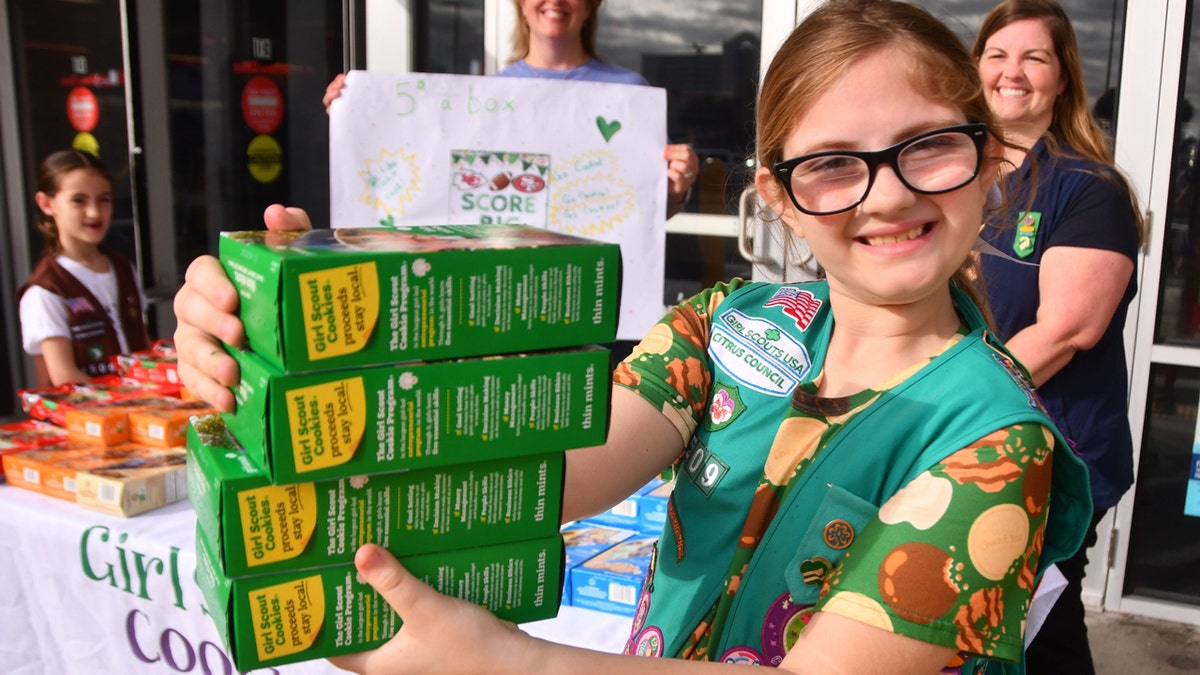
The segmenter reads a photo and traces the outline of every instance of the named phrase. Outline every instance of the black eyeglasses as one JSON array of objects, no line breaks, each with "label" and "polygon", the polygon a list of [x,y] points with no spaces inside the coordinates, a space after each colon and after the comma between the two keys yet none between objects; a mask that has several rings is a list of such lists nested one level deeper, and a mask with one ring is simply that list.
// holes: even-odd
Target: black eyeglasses
[{"label": "black eyeglasses", "polygon": [[914,192],[922,194],[938,194],[953,191],[971,182],[978,174],[988,133],[984,123],[968,123],[924,132],[879,151],[854,151],[836,150],[814,153],[778,162],[772,168],[798,210],[810,215],[830,215],[853,209],[867,197],[881,163],[891,166],[902,183]]}]

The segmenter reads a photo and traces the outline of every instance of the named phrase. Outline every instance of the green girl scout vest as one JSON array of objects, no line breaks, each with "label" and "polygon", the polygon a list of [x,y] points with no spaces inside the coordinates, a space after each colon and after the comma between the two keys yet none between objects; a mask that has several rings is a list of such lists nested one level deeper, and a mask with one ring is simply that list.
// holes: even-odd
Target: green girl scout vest
[{"label": "green girl scout vest", "polygon": [[[788,630],[796,609],[817,603],[821,584],[805,584],[803,562],[823,558],[836,566],[845,552],[845,543],[830,537],[828,525],[839,522],[860,530],[893,494],[936,463],[991,432],[1017,423],[1034,423],[1056,429],[1031,392],[1027,377],[988,334],[979,311],[958,288],[952,288],[956,305],[971,333],[855,416],[794,481],[743,574],[727,618],[707,653],[715,660],[778,665],[790,645]],[[740,398],[737,415],[718,424],[707,418],[697,429],[680,464],[668,520],[657,547],[655,564],[640,600],[627,652],[651,656],[675,655],[721,594],[734,543],[739,536],[777,429],[789,408],[793,389],[821,371],[832,327],[827,283],[814,282],[799,285],[751,284],[732,292],[713,313],[708,350],[714,392],[735,384]],[[1068,558],[1079,547],[1092,512],[1086,469],[1055,429],[1051,502],[1037,577],[1053,562]],[[978,664],[994,672],[1023,672],[1023,666],[982,660],[965,663],[960,672],[974,673]]]}]

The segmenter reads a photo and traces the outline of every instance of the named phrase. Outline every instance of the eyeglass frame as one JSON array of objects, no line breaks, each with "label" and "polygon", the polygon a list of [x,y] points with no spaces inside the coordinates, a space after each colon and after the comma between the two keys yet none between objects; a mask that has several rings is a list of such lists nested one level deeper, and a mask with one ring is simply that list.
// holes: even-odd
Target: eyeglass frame
[{"label": "eyeglass frame", "polygon": [[[983,153],[989,133],[987,123],[977,122],[940,128],[917,134],[881,150],[873,151],[829,150],[803,155],[775,163],[772,172],[779,179],[793,204],[803,213],[815,216],[833,215],[851,210],[861,204],[870,193],[879,165],[886,164],[892,168],[896,176],[905,187],[917,194],[930,195],[943,194],[962,188],[977,178],[982,165]],[[977,151],[975,167],[968,179],[952,187],[930,191],[917,188],[909,183],[898,166],[898,160],[901,153],[912,144],[932,136],[957,132],[964,133],[974,141]],[[845,207],[830,211],[813,211],[800,204],[793,191],[791,177],[792,172],[800,163],[828,156],[842,156],[860,159],[868,166],[868,180],[862,194],[857,200]]]}]

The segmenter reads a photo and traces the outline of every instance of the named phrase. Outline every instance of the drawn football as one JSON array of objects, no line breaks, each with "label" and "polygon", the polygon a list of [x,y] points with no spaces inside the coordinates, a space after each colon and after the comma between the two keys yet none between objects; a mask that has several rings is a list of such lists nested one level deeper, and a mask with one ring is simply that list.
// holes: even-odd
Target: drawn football
[{"label": "drawn football", "polygon": [[489,189],[495,191],[503,190],[505,188],[511,183],[511,174],[507,171],[501,171],[492,177],[489,183]]}]

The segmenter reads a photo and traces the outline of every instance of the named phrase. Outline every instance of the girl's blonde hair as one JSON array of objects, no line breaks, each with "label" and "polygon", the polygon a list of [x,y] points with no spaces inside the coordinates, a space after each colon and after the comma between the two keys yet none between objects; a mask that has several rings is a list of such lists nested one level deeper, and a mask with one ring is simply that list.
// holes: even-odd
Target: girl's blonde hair
[{"label": "girl's blonde hair", "polygon": [[1041,21],[1050,35],[1064,80],[1064,90],[1055,100],[1051,125],[1045,137],[1048,149],[1053,153],[1059,153],[1058,140],[1064,141],[1082,157],[1110,168],[1102,176],[1118,185],[1128,195],[1135,218],[1139,245],[1144,243],[1146,229],[1142,212],[1136,198],[1136,193],[1126,176],[1116,167],[1109,138],[1093,115],[1089,105],[1077,40],[1070,19],[1060,5],[1053,0],[1004,0],[990,11],[984,20],[971,50],[972,57],[977,65],[985,50],[987,42],[996,32],[1017,21],[1035,19]]},{"label": "girl's blonde hair", "polygon": [[[524,58],[528,55],[530,47],[530,28],[522,13],[522,0],[513,0],[513,4],[517,14],[517,20],[513,35],[513,48],[507,62],[511,64]],[[603,0],[586,0],[586,4],[589,14],[581,29],[581,40],[584,51],[591,59],[599,59],[596,49],[596,37],[598,28],[599,10]]]},{"label": "girl's blonde hair", "polygon": [[[69,149],[54,152],[46,156],[39,165],[36,186],[38,191],[52,198],[58,193],[63,176],[73,171],[81,169],[94,171],[103,177],[111,187],[114,183],[112,174],[99,158],[89,152]],[[44,239],[43,255],[56,255],[62,250],[57,227],[53,217],[38,209],[39,216],[37,226]]]},{"label": "girl's blonde hair", "polygon": [[[794,132],[796,122],[830,86],[861,58],[885,48],[896,48],[909,56],[912,69],[908,76],[913,87],[930,99],[947,102],[961,109],[968,122],[985,122],[994,141],[1004,143],[983,93],[976,65],[955,33],[924,9],[902,2],[886,0],[832,0],[814,11],[786,40],[775,55],[764,78],[757,102],[757,158],[760,166],[770,168],[783,158],[783,146]],[[979,286],[977,257],[969,256],[952,278],[990,320],[985,295]]]}]

